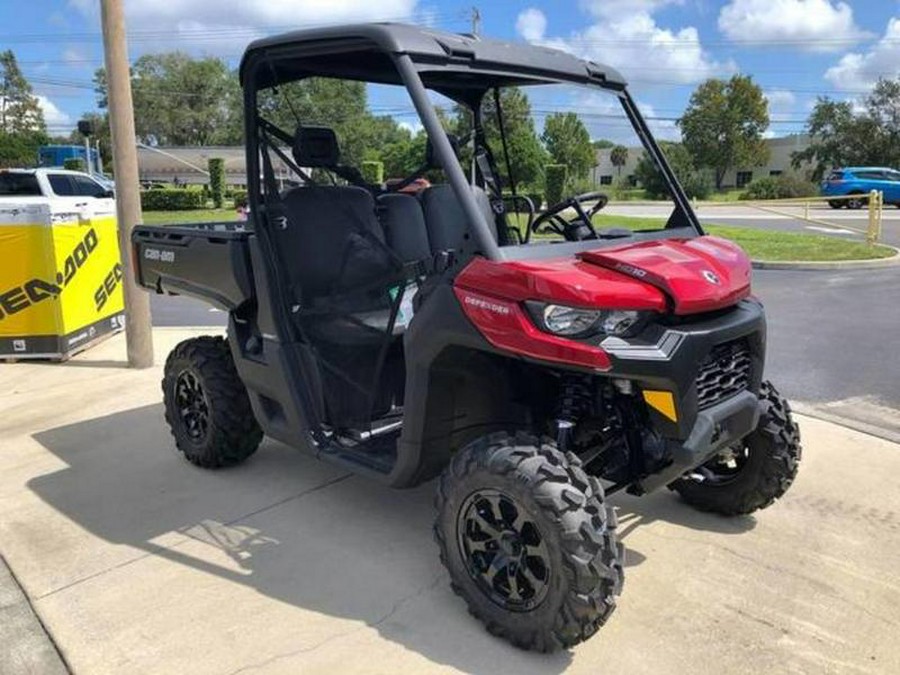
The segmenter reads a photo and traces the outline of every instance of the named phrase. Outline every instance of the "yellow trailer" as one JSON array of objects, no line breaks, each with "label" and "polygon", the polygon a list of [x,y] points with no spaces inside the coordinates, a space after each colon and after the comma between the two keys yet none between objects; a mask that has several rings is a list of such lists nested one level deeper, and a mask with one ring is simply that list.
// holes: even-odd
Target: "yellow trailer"
[{"label": "yellow trailer", "polygon": [[65,358],[86,348],[99,339],[124,329],[124,306],[121,285],[123,270],[119,256],[115,210],[113,200],[98,200],[74,207],[54,204],[53,198],[38,201],[4,202],[0,205],[0,358]]}]

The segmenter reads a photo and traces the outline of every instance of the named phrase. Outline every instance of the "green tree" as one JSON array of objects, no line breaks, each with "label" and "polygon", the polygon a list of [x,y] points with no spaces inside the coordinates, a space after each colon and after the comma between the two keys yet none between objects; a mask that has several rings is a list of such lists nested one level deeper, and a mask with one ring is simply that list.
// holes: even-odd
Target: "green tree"
[{"label": "green tree", "polygon": [[792,164],[796,169],[811,163],[811,177],[818,181],[829,168],[851,165],[888,166],[900,165],[900,80],[879,79],[871,93],[863,101],[864,110],[856,113],[850,101],[835,101],[827,97],[820,97],[808,119],[806,128],[811,140],[808,148],[792,154]]},{"label": "green tree", "polygon": [[[217,132],[223,128],[229,128],[229,117],[233,111],[228,107],[229,96],[237,85],[236,79],[223,60],[211,57],[196,59],[182,52],[171,52],[160,54],[148,54],[137,59],[130,70],[134,103],[136,131],[139,137],[154,137],[159,143],[169,145],[207,145],[217,140]],[[98,97],[98,105],[103,109],[107,104],[105,71],[101,68],[95,75],[94,82]]]},{"label": "green tree", "polygon": [[627,147],[620,145],[615,145],[610,152],[610,162],[616,167],[618,176],[621,176],[621,170],[627,163],[629,151],[628,151]]},{"label": "green tree", "polygon": [[607,139],[598,139],[591,142],[593,147],[598,150],[603,149],[609,149],[613,148],[616,144],[612,141]]},{"label": "green tree", "polygon": [[678,123],[681,129],[684,145],[694,160],[695,165],[713,169],[716,189],[721,189],[725,173],[731,168],[741,166],[758,166],[764,164],[768,157],[768,149],[761,136],[769,124],[768,105],[760,87],[749,76],[735,75],[729,80],[710,79],[700,85],[692,95],[686,111]]},{"label": "green tree", "polygon": [[[517,188],[542,183],[543,168],[547,161],[547,155],[536,133],[529,100],[524,91],[517,87],[506,87],[500,90],[500,101],[512,172]],[[483,99],[481,111],[487,141],[496,160],[504,185],[509,185],[509,176],[502,148],[497,112],[493,94],[489,92]],[[462,137],[472,130],[472,116],[468,109],[461,106],[455,106],[452,124],[452,131]]]},{"label": "green tree", "polygon": [[[661,141],[660,146],[669,164],[682,186],[688,197],[702,198],[708,195],[711,188],[711,181],[707,172],[697,169],[689,152],[683,144]],[[635,178],[650,198],[669,198],[670,193],[664,177],[645,150],[635,168]]]},{"label": "green tree", "polygon": [[[91,138],[92,144],[99,141],[101,160],[105,173],[110,173],[112,166],[112,147],[108,113],[89,112],[82,115],[81,120],[91,121],[93,132]],[[84,144],[84,137],[77,128],[72,131],[68,138],[60,139],[62,142],[74,144],[81,146]]]},{"label": "green tree", "polygon": [[544,129],[541,137],[554,163],[565,164],[568,168],[568,175],[570,180],[584,179],[595,164],[595,153],[588,131],[577,115],[572,112],[550,114],[545,120]]},{"label": "green tree", "polygon": [[20,71],[14,53],[9,50],[0,52],[0,166],[30,165],[35,163],[38,147],[47,142],[46,126],[41,107],[30,85]]}]

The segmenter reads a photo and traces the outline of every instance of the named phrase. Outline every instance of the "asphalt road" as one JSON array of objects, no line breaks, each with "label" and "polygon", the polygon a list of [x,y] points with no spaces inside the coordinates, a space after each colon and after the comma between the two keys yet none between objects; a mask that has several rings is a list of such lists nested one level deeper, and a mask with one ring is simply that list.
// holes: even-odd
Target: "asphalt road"
[{"label": "asphalt road", "polygon": [[[840,272],[755,270],[754,291],[766,305],[769,329],[766,374],[790,399],[827,414],[877,427],[892,438],[900,437],[900,365],[896,338],[900,328],[900,268]],[[191,298],[152,296],[154,325],[163,326],[225,326],[227,315]]]}]

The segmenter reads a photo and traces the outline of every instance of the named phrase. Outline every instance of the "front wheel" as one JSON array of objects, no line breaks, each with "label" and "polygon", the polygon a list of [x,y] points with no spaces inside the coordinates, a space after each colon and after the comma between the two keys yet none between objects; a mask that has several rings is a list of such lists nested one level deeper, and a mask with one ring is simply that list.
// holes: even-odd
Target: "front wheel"
[{"label": "front wheel", "polygon": [[452,589],[465,600],[471,613],[482,621],[492,634],[505,638],[519,647],[545,652],[572,646],[592,636],[612,613],[623,582],[623,549],[615,537],[615,513],[604,504],[604,491],[596,478],[587,475],[574,455],[561,453],[553,444],[523,433],[513,436],[502,433],[479,438],[456,455],[440,479],[436,500],[438,512],[434,530],[442,561],[450,575]]},{"label": "front wheel", "polygon": [[861,209],[868,204],[868,199],[861,194],[863,193],[853,193],[853,198],[846,200],[846,204],[847,208],[853,210],[857,210]]},{"label": "front wheel", "polygon": [[731,516],[746,514],[767,507],[786,493],[796,476],[801,458],[800,430],[793,420],[789,404],[769,382],[762,382],[759,394],[761,410],[757,428],[737,444],[727,448],[694,472],[703,479],[683,478],[670,485],[686,502],[700,509]]}]

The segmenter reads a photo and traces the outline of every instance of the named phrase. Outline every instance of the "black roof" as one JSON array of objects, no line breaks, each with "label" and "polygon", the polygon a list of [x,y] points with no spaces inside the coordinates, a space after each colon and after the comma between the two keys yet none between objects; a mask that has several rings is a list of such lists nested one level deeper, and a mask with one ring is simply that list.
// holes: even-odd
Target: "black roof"
[{"label": "black roof", "polygon": [[562,82],[593,84],[618,89],[625,87],[625,80],[616,69],[577,58],[563,51],[525,43],[500,41],[434,30],[424,27],[392,23],[366,23],[295,31],[257,40],[249,45],[242,59],[240,73],[243,85],[257,56],[268,56],[266,66],[256,71],[254,80],[257,88],[317,75],[398,84],[400,80],[389,55],[406,53],[413,59],[426,85],[435,89],[458,93],[462,90],[485,90],[494,86]]}]

